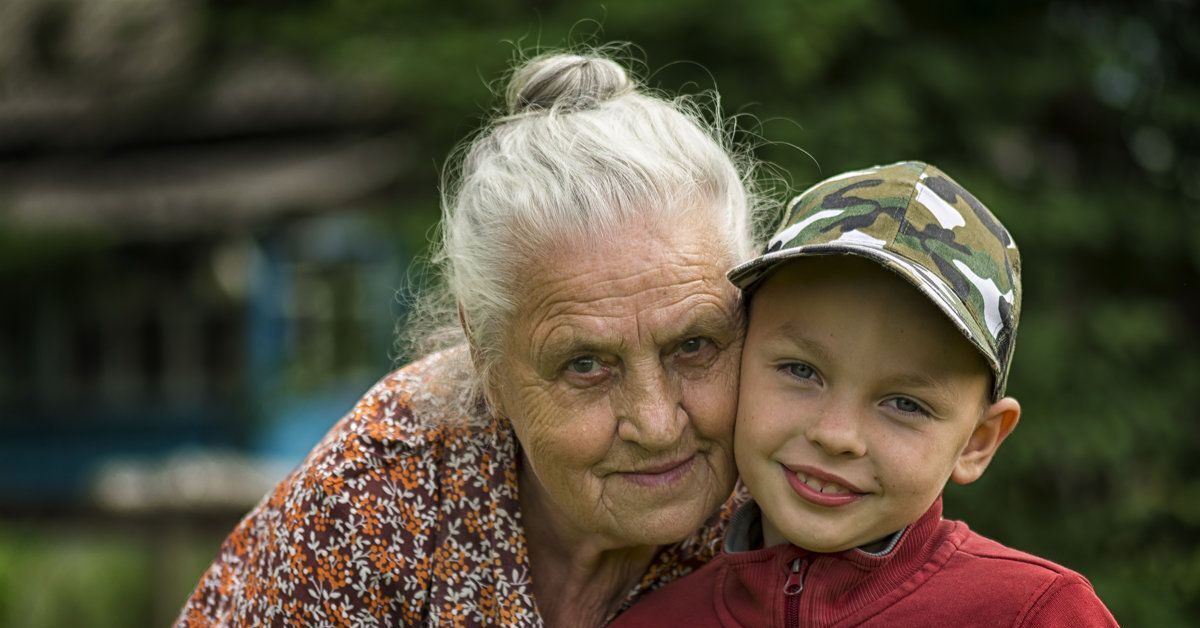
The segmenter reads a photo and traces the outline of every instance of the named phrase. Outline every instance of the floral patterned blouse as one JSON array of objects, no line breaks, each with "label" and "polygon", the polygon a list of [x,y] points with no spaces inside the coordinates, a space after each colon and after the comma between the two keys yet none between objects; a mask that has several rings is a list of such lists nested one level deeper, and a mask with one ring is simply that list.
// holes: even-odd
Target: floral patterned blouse
[{"label": "floral patterned blouse", "polygon": [[[543,625],[532,596],[528,557],[518,498],[517,474],[520,451],[511,429],[484,418],[482,407],[474,417],[452,417],[439,410],[438,396],[447,394],[434,375],[448,355],[442,352],[390,374],[372,388],[285,480],[233,530],[181,611],[176,626],[242,625],[365,626],[420,625]],[[741,488],[703,527],[681,543],[662,547],[637,585],[628,595],[624,605],[709,561],[718,550],[724,526],[746,495]]]}]

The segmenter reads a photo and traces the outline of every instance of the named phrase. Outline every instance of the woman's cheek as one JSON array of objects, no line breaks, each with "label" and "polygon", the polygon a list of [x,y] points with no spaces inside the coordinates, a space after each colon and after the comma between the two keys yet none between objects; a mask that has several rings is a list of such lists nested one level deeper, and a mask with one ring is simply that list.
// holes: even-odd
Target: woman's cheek
[{"label": "woman's cheek", "polygon": [[709,377],[705,378],[702,395],[706,397],[705,402],[713,414],[715,419],[727,423],[731,429],[736,414],[738,401],[738,389],[740,362],[740,351],[728,350],[723,352],[710,371]]},{"label": "woman's cheek", "polygon": [[541,407],[531,421],[526,435],[517,434],[523,444],[532,455],[536,454],[540,460],[565,469],[585,469],[602,461],[610,449],[615,432],[609,404],[605,399],[592,399],[585,402],[564,403],[561,398],[550,408]]}]

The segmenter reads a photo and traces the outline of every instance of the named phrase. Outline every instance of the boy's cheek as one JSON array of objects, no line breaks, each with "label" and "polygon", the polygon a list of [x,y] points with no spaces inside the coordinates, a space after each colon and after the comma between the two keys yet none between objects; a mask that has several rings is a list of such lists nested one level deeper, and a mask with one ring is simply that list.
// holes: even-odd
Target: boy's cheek
[{"label": "boy's cheek", "polygon": [[774,450],[778,448],[777,438],[773,437],[768,422],[761,420],[761,417],[739,411],[739,415],[734,427],[734,445],[735,459],[739,469],[743,475],[754,472],[770,459]]}]

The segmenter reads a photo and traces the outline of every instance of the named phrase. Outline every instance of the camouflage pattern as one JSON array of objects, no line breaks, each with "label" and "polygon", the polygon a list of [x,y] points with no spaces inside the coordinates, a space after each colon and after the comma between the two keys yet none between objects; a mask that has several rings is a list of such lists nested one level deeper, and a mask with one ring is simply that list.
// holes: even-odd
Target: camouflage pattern
[{"label": "camouflage pattern", "polygon": [[983,354],[994,372],[993,399],[1003,397],[1014,344],[1021,300],[1019,252],[1008,231],[982,203],[938,168],[919,162],[903,162],[834,176],[811,187],[791,202],[781,225],[762,255],[731,270],[728,279],[743,289],[750,289],[781,261],[803,256],[851,254],[875,260],[906,278],[936,304]]}]

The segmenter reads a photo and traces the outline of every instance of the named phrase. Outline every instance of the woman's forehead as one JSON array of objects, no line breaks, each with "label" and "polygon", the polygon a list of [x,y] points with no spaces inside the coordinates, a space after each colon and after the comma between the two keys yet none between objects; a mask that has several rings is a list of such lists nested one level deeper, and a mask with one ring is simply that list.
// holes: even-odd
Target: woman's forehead
[{"label": "woman's forehead", "polygon": [[530,313],[542,307],[568,307],[598,302],[626,300],[626,305],[674,296],[686,282],[725,285],[724,273],[733,262],[713,229],[705,225],[684,225],[669,230],[635,226],[621,229],[603,238],[574,237],[558,240],[528,258],[516,272],[518,308]]},{"label": "woman's forehead", "polygon": [[541,359],[569,358],[583,353],[592,354],[619,355],[636,349],[672,346],[685,339],[693,337],[705,337],[723,340],[741,330],[736,302],[715,294],[693,294],[664,307],[653,307],[628,315],[617,315],[578,313],[549,316],[531,323],[527,337],[529,351]]},{"label": "woman's forehead", "polygon": [[556,247],[541,264],[531,264],[521,276],[517,313],[513,331],[534,341],[535,345],[630,344],[664,335],[673,335],[694,328],[726,327],[737,308],[737,290],[723,277],[729,263],[727,254],[707,238],[677,232],[666,236],[643,232],[629,232],[627,237],[572,247]]}]

